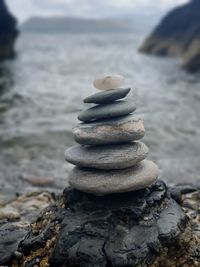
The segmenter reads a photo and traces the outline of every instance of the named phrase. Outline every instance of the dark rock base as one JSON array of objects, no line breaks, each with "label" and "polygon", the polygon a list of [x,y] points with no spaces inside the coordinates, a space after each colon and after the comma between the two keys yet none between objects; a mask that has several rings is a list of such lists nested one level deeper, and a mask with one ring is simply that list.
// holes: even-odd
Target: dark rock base
[{"label": "dark rock base", "polygon": [[[93,266],[97,267],[120,266],[163,266],[179,266],[179,260],[183,258],[183,263],[188,262],[192,266],[199,266],[192,264],[197,261],[198,254],[195,250],[198,246],[198,240],[194,240],[192,234],[192,228],[188,218],[179,205],[171,198],[170,193],[163,182],[158,181],[146,189],[130,193],[107,195],[109,196],[99,197],[83,193],[73,190],[69,191],[65,190],[63,195],[63,199],[59,205],[50,206],[37,220],[35,224],[32,225],[31,230],[20,244],[18,248],[17,256],[13,262],[13,266],[40,266],[44,267],[49,266]],[[194,259],[192,257],[193,251],[190,250],[191,243],[194,250]],[[188,258],[185,260],[184,255]],[[191,253],[189,257],[187,253]]]}]

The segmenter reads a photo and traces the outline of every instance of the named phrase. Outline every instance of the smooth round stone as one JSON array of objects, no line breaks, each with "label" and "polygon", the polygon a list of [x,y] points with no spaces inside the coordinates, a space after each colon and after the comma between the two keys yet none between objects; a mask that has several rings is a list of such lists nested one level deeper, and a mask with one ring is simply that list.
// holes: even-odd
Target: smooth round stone
[{"label": "smooth round stone", "polygon": [[114,145],[90,146],[75,146],[70,148],[65,151],[65,160],[77,166],[83,167],[87,167],[101,169],[121,169],[131,167],[135,165],[144,159],[145,159],[148,153],[148,148],[144,143],[140,142],[134,142],[130,143]]},{"label": "smooth round stone", "polygon": [[78,117],[79,120],[82,121],[87,122],[95,120],[109,118],[121,116],[130,114],[131,112],[135,111],[136,108],[133,102],[129,101],[117,101],[110,103],[101,105],[97,105],[80,113]]},{"label": "smooth round stone", "polygon": [[107,194],[134,191],[145,188],[151,184],[158,178],[159,172],[157,165],[151,161],[145,160],[136,165],[133,167],[120,170],[103,170],[91,169],[87,168],[87,169],[76,167],[75,166],[69,176],[69,182],[70,186],[80,191],[81,191],[98,195],[103,195]]},{"label": "smooth round stone", "polygon": [[143,138],[145,134],[145,130],[143,120],[139,118],[134,118],[132,114],[124,117],[111,119],[98,122],[86,123],[81,123],[74,127],[72,131],[73,131],[74,138],[78,143],[86,145],[97,145],[108,144],[128,142],[136,140]]},{"label": "smooth round stone", "polygon": [[95,79],[93,83],[94,87],[100,90],[104,90],[115,89],[121,88],[121,87],[124,83],[125,80],[123,76],[119,75],[109,75],[107,76],[100,77],[96,79]]},{"label": "smooth round stone", "polygon": [[92,95],[84,99],[83,103],[91,103],[102,104],[112,102],[116,100],[124,98],[129,92],[130,92],[131,88],[128,88],[124,89],[112,89],[98,93]]}]

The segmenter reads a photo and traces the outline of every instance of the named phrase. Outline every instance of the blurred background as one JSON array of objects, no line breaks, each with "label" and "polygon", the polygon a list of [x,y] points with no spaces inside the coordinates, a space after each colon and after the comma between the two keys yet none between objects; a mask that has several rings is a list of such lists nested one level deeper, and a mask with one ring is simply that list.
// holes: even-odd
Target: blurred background
[{"label": "blurred background", "polygon": [[77,123],[77,114],[86,107],[82,102],[83,98],[95,92],[92,82],[95,77],[102,74],[117,73],[125,76],[127,85],[132,87],[132,100],[136,102],[138,114],[145,120],[146,135],[144,139],[150,150],[149,158],[157,162],[161,170],[161,178],[173,183],[200,183],[200,95],[200,0],[194,0],[114,0],[0,0],[0,159],[0,192],[22,192],[32,190],[50,189],[57,192],[67,185],[67,174],[72,167],[64,161],[64,149],[74,143],[70,129]]}]

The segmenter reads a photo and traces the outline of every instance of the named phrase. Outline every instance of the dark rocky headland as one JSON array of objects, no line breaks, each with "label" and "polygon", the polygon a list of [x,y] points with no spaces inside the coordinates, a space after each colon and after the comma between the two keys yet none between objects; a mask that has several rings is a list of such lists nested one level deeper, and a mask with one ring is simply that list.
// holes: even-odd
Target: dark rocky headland
[{"label": "dark rocky headland", "polygon": [[17,26],[17,22],[13,15],[10,13],[8,9],[4,0],[1,0],[0,3],[0,60],[11,58],[15,55],[15,52],[14,47],[16,38],[18,34]]},{"label": "dark rocky headland", "polygon": [[182,64],[185,69],[191,72],[196,72],[200,70],[200,5],[200,0],[193,0],[188,3],[182,6],[176,8],[167,14],[155,29],[150,35],[144,42],[140,48],[139,51],[143,53],[151,54],[161,56],[177,56],[182,58],[183,62]]}]

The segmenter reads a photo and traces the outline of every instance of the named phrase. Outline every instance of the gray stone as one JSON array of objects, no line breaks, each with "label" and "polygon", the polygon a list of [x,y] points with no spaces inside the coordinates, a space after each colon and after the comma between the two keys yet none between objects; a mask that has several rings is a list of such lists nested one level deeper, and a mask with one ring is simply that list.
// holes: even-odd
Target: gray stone
[{"label": "gray stone", "polygon": [[143,120],[139,118],[134,118],[133,115],[128,115],[128,116],[117,118],[110,119],[98,122],[86,123],[81,123],[74,127],[73,130],[74,138],[78,143],[86,145],[97,145],[106,144],[119,143],[128,142],[136,140],[143,138],[145,134],[145,130]]},{"label": "gray stone", "polygon": [[125,89],[112,89],[98,93],[92,95],[84,99],[83,103],[91,103],[102,104],[115,101],[116,100],[123,98],[130,92],[131,88],[127,88]]},{"label": "gray stone", "polygon": [[145,188],[154,182],[160,173],[156,164],[147,160],[145,160],[136,165],[133,167],[120,170],[101,170],[85,168],[81,168],[75,167],[72,171],[69,176],[69,184],[74,188],[81,191],[98,195],[103,195],[107,194],[125,192],[134,191]]},{"label": "gray stone", "polygon": [[65,155],[65,159],[69,162],[77,166],[82,167],[87,167],[101,169],[121,169],[131,167],[135,165],[144,159],[145,159],[148,153],[148,148],[144,143],[140,142],[134,142],[130,143],[113,145],[91,146],[75,146],[70,148],[66,150]]},{"label": "gray stone", "polygon": [[79,120],[87,122],[95,120],[109,118],[116,117],[120,116],[127,115],[134,111],[136,108],[133,102],[129,101],[114,101],[116,102],[101,105],[97,105],[80,113],[78,117]]}]

